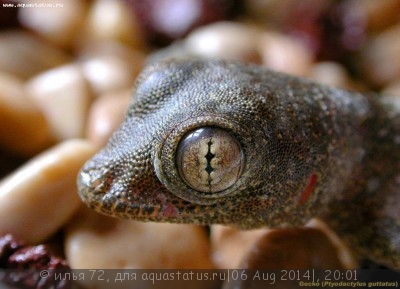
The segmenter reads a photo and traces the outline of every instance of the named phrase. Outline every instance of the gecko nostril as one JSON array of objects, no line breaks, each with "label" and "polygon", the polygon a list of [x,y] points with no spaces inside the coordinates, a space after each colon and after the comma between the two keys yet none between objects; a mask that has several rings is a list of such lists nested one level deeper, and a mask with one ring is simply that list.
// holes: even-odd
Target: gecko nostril
[{"label": "gecko nostril", "polygon": [[104,192],[106,192],[108,184],[107,179],[107,175],[109,175],[109,171],[105,169],[99,170],[84,169],[86,168],[82,169],[80,173],[79,172],[78,183],[79,191],[84,192],[89,191],[92,193],[96,194],[100,194]]},{"label": "gecko nostril", "polygon": [[244,167],[244,155],[241,146],[234,136],[225,130],[214,127],[202,127],[190,132],[182,138],[178,146],[176,154],[177,156],[176,162],[180,176],[185,183],[193,189],[206,193],[215,193],[223,191],[229,188],[239,179]]}]

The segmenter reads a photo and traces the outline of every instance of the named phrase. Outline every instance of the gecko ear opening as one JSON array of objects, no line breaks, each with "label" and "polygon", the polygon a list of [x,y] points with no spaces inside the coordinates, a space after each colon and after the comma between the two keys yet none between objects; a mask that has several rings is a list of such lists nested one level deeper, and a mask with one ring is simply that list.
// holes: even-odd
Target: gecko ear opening
[{"label": "gecko ear opening", "polygon": [[158,178],[169,191],[187,201],[200,204],[212,204],[218,202],[223,197],[234,194],[243,183],[242,179],[247,166],[246,157],[246,150],[238,136],[242,136],[244,132],[234,133],[234,129],[241,126],[223,118],[212,116],[203,116],[183,121],[179,125],[174,125],[172,130],[156,149],[154,160],[154,166]]}]

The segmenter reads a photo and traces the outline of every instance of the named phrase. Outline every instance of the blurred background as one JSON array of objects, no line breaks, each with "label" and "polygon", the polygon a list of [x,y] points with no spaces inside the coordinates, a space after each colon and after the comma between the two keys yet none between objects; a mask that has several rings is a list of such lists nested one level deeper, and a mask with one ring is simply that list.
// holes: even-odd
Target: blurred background
[{"label": "blurred background", "polygon": [[[76,193],[74,177],[83,161],[105,144],[108,138],[121,121],[127,108],[130,93],[136,77],[147,63],[171,57],[213,57],[233,59],[259,64],[271,69],[309,78],[322,83],[351,90],[376,92],[400,95],[400,1],[396,0],[172,0],[59,0],[22,1],[0,0],[0,177],[0,236],[10,233],[25,244],[36,245],[45,243],[73,268],[208,268],[267,267],[272,257],[263,257],[262,262],[254,254],[254,247],[268,255],[272,248],[290,250],[292,255],[282,266],[301,266],[312,269],[322,263],[335,267],[360,268],[364,262],[356,258],[324,224],[316,221],[305,230],[286,232],[279,238],[265,230],[245,233],[218,226],[207,228],[185,225],[146,224],[116,220],[104,217],[83,208]],[[55,164],[66,163],[65,148],[57,150],[58,146],[77,139],[89,143],[90,148],[83,153],[81,146],[74,143],[72,150],[83,159],[56,171],[51,179],[43,172],[50,167],[43,159],[43,154],[56,147],[50,154]],[[39,233],[37,228],[43,226],[43,218],[38,216],[45,213],[50,228]],[[278,241],[286,235],[289,243]],[[35,197],[42,206],[33,206]]]}]

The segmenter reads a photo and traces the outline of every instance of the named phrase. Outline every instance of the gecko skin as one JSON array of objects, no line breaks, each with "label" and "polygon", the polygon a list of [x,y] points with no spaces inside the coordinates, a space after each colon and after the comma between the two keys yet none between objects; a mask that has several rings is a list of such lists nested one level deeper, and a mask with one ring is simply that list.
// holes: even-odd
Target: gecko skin
[{"label": "gecko skin", "polygon": [[400,98],[368,95],[332,88],[314,83],[308,80],[270,71],[262,67],[227,61],[194,59],[166,61],[148,66],[138,78],[125,119],[106,147],[85,164],[78,178],[79,194],[87,205],[98,212],[115,217],[147,221],[204,224],[223,224],[245,229],[263,227],[282,227],[301,226],[314,217],[324,220],[358,253],[392,268],[400,268]]}]

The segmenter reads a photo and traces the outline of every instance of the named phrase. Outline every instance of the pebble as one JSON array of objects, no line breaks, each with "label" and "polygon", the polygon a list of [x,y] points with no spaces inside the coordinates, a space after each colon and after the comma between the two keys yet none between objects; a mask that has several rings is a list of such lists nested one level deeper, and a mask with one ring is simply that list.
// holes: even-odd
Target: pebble
[{"label": "pebble", "polygon": [[97,98],[91,106],[88,119],[86,133],[86,138],[92,142],[98,148],[105,146],[112,133],[116,130],[124,118],[125,112],[127,111],[131,93],[131,88],[126,90],[118,91],[111,93],[107,93]]},{"label": "pebble", "polygon": [[94,154],[95,149],[89,142],[82,140],[70,140],[49,149],[35,157],[0,182],[0,235],[11,234],[28,244],[36,244],[43,241],[62,227],[72,216],[81,203],[77,193],[76,178],[78,171],[85,161]]},{"label": "pebble", "polygon": [[347,269],[354,269],[358,268],[358,261],[354,255],[351,251],[335,232],[330,229],[325,223],[317,219],[311,219],[305,226],[319,230],[324,233],[331,243],[335,248],[337,254],[338,260],[339,258],[341,264]]},{"label": "pebble", "polygon": [[230,227],[219,225],[212,225],[211,228],[210,240],[211,244],[212,254],[213,261],[217,268],[224,269],[237,269],[241,261],[251,248],[257,241],[260,238],[268,232],[268,229],[244,230],[238,230]]},{"label": "pebble", "polygon": [[196,56],[211,58],[221,58],[241,60],[247,62],[261,63],[261,57],[257,48],[260,32],[255,28],[248,25],[232,22],[218,22],[213,24],[212,24],[196,29],[185,38],[185,48],[189,54]]},{"label": "pebble", "polygon": [[[266,284],[273,285],[273,288],[282,288],[293,289],[302,288],[302,284],[295,280],[291,281],[290,278],[282,279],[282,270],[333,269],[344,269],[337,255],[336,249],[324,232],[316,228],[303,227],[299,228],[278,229],[266,231],[262,235],[257,238],[240,263],[236,268],[245,269],[258,269],[245,271],[246,278],[238,278],[229,282],[224,282],[223,289],[232,289],[263,288]],[[260,277],[257,273],[259,269],[265,269]]]},{"label": "pebble", "polygon": [[[127,220],[121,220],[101,215],[83,206],[82,208],[66,227],[65,250],[66,258],[72,269],[212,269],[213,265],[210,258],[208,237],[202,227],[191,225],[150,223],[138,222]],[[142,288],[138,279],[134,286]],[[161,282],[156,286],[164,286],[155,288],[166,288]],[[98,286],[105,285],[103,281]],[[187,287],[192,288],[189,283]]]},{"label": "pebble", "polygon": [[362,15],[362,17],[366,19],[367,28],[370,33],[378,33],[392,25],[394,25],[399,21],[400,7],[400,2],[397,0],[380,0],[382,1],[368,0],[361,1],[355,0],[351,0],[347,2],[349,8],[354,10],[356,14]]},{"label": "pebble", "polygon": [[83,36],[80,40],[84,42],[94,42],[107,40],[118,41],[126,44],[135,49],[144,49],[145,45],[141,29],[138,26],[137,20],[134,14],[132,14],[124,1],[106,0],[95,0],[92,5],[83,28],[84,32]]},{"label": "pebble", "polygon": [[351,84],[348,73],[344,67],[336,62],[327,61],[323,62],[319,62],[314,64],[310,67],[309,75],[311,78],[319,83],[335,87],[342,88],[351,88]]},{"label": "pebble", "polygon": [[66,52],[28,32],[12,30],[10,31],[5,31],[0,33],[0,70],[10,73],[24,80],[28,79],[36,74],[55,67],[66,63],[71,60],[71,56]]},{"label": "pebble", "polygon": [[144,55],[140,52],[126,47],[126,46],[113,42],[105,42],[94,47],[88,47],[82,54],[80,58],[80,63],[85,78],[88,82],[92,91],[95,95],[99,95],[123,89],[131,89],[135,80],[137,75],[140,73],[144,66]]},{"label": "pebble", "polygon": [[27,97],[27,93],[24,87],[24,83],[14,76],[4,72],[0,72],[0,123],[5,124],[0,126],[0,148],[10,153],[22,156],[31,156],[41,151],[47,147],[53,142],[49,126],[43,114],[32,100]]},{"label": "pebble", "polygon": [[397,80],[387,85],[382,91],[383,94],[387,94],[400,96],[400,80]]},{"label": "pebble", "polygon": [[343,244],[338,237],[321,222],[315,220],[306,227],[291,229],[281,229],[277,230],[265,229],[242,231],[227,227],[221,226],[212,226],[211,234],[212,254],[214,262],[218,268],[231,269],[308,269],[313,268],[317,269],[334,268],[355,268],[355,262],[351,257],[349,251]]},{"label": "pebble", "polygon": [[400,78],[400,58],[398,57],[400,54],[400,24],[387,29],[367,43],[365,48],[362,52],[361,57],[359,60],[359,67],[367,79],[375,85],[380,86],[386,85],[395,80]]},{"label": "pebble", "polygon": [[[45,0],[40,3],[48,5],[53,5],[53,7],[33,7],[21,9],[19,11],[19,20],[22,25],[55,44],[67,48],[74,46],[74,41],[81,28],[87,13],[87,5],[86,1],[76,0],[61,1],[57,0]],[[63,7],[56,7],[61,4]]]},{"label": "pebble", "polygon": [[52,133],[58,141],[74,138],[83,137],[88,110],[92,99],[90,88],[79,65],[73,64],[69,64],[45,72],[38,75],[29,80],[26,85],[26,89],[29,93],[29,97],[34,100],[44,113],[51,128]]},{"label": "pebble", "polygon": [[191,225],[152,223],[137,222],[129,220],[121,220],[104,216],[84,207],[79,212],[69,223],[66,228],[65,252],[71,268],[108,269],[124,268],[130,269],[209,269],[213,267],[209,254],[209,246],[206,233],[202,227]]},{"label": "pebble", "polygon": [[278,71],[300,76],[304,76],[307,75],[314,58],[308,49],[300,42],[297,40],[288,36],[275,32],[264,32],[260,35],[259,44],[259,50],[262,60],[262,64],[271,69]]},{"label": "pebble", "polygon": [[336,250],[324,233],[318,229],[312,228],[304,228],[284,229],[272,230],[259,239],[252,249],[242,261],[240,268],[253,269],[338,269],[343,267],[338,258]]}]

